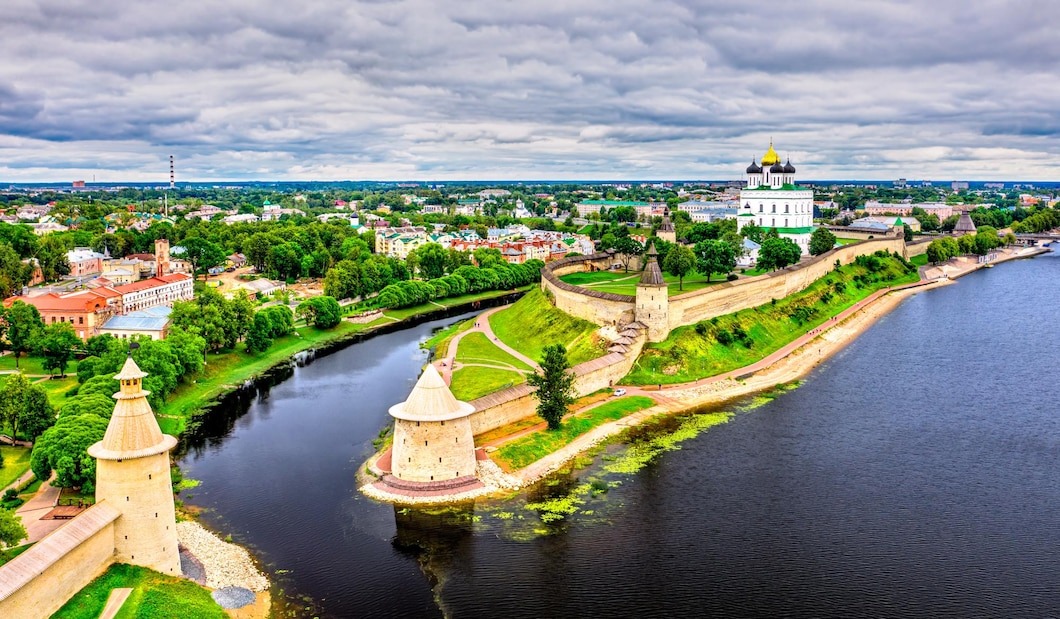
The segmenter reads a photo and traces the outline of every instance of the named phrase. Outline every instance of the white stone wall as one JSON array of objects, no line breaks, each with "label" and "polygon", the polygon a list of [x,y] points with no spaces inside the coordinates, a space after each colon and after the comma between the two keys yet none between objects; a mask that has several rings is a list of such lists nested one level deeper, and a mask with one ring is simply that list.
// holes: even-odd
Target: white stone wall
[{"label": "white stone wall", "polygon": [[475,473],[474,442],[469,417],[441,422],[419,422],[396,419],[392,453],[392,470],[395,477],[404,480],[422,482],[449,480]]}]

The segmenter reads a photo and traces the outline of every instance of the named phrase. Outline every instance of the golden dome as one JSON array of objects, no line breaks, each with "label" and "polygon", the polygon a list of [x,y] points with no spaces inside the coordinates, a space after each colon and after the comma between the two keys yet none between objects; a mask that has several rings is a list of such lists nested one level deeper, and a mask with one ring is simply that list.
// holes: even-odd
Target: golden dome
[{"label": "golden dome", "polygon": [[779,156],[774,149],[771,141],[769,147],[761,161],[762,166],[772,165],[780,162],[781,160]]}]

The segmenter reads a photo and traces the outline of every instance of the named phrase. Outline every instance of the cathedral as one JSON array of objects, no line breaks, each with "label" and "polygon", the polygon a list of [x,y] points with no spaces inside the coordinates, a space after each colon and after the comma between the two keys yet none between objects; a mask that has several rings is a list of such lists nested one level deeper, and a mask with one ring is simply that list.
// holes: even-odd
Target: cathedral
[{"label": "cathedral", "polygon": [[783,164],[770,141],[769,148],[761,160],[761,165],[754,161],[746,170],[746,187],[741,190],[738,217],[739,229],[752,222],[760,227],[776,229],[780,237],[790,239],[800,246],[803,254],[808,254],[810,238],[813,231],[813,190],[800,188],[795,183],[795,169],[789,160]]}]

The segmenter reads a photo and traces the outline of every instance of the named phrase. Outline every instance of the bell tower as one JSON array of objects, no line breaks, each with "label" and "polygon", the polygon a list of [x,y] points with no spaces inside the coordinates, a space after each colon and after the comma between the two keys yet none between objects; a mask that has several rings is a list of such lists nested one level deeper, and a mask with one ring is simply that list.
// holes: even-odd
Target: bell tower
[{"label": "bell tower", "polygon": [[175,511],[170,474],[169,452],[178,443],[174,437],[162,433],[146,398],[149,392],[142,390],[142,380],[146,375],[130,356],[115,379],[120,382],[120,391],[113,396],[117,401],[103,439],[89,447],[88,454],[97,459],[96,498],[122,513],[115,523],[115,561],[149,568],[167,575],[177,576],[181,574],[176,531]]}]

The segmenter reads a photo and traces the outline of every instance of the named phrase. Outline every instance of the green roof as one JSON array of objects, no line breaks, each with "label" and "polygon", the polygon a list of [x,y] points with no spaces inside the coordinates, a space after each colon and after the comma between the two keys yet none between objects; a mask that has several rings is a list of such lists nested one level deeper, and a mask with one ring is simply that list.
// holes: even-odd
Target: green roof
[{"label": "green roof", "polygon": [[610,206],[608,207],[619,206],[647,206],[651,203],[643,201],[625,201],[603,200],[586,200],[581,202],[580,204]]},{"label": "green roof", "polygon": [[742,213],[738,216],[743,217],[754,217],[754,214],[752,213]]},{"label": "green roof", "polygon": [[814,229],[811,225],[808,227],[781,227],[773,228],[780,234],[787,234],[791,235],[804,234],[811,234]]}]

